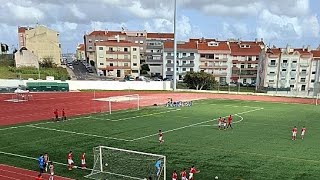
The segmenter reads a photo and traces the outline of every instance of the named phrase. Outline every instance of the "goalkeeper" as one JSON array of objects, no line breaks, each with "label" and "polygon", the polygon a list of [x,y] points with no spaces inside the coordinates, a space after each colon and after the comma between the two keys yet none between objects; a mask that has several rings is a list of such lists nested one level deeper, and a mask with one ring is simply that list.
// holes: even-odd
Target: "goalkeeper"
[{"label": "goalkeeper", "polygon": [[156,170],[156,176],[159,176],[161,171],[161,159],[158,159],[155,164]]}]

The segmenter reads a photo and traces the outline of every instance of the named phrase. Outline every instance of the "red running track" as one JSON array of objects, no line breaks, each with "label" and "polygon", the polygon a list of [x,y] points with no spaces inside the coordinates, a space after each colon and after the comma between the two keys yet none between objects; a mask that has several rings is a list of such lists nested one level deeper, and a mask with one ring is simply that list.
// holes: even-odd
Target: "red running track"
[{"label": "red running track", "polygon": [[[311,104],[314,103],[314,99],[293,98],[281,97],[259,96],[247,95],[225,94],[195,93],[183,93],[161,92],[134,92],[112,91],[108,92],[75,92],[53,93],[33,93],[33,100],[25,102],[14,103],[5,101],[12,98],[12,94],[0,94],[0,126],[17,124],[22,123],[52,119],[53,117],[53,110],[57,108],[60,115],[63,108],[65,109],[67,117],[88,114],[96,112],[103,112],[108,111],[108,102],[103,102],[93,101],[94,98],[104,98],[112,96],[117,96],[131,94],[140,94],[140,106],[149,106],[155,104],[163,103],[167,102],[167,98],[171,97],[174,101],[181,100],[190,100],[210,98],[215,99],[230,99],[262,101]],[[122,103],[113,103],[112,110],[118,110],[132,108],[136,105],[130,103]]]},{"label": "red running track", "polygon": [[[39,173],[38,172],[20,168],[15,167],[6,165],[0,164],[0,180],[31,180],[36,179]],[[57,180],[72,180],[72,179],[59,176],[56,176],[55,174],[54,179]],[[49,179],[49,175],[47,174],[42,174],[42,178],[45,179]]]}]

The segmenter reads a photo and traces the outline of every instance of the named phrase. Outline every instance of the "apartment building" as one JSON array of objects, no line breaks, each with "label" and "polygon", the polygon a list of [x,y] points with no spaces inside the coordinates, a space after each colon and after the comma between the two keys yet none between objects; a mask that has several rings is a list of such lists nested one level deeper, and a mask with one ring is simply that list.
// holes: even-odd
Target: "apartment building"
[{"label": "apartment building", "polygon": [[199,60],[199,70],[208,73],[212,74],[215,78],[216,81],[218,81],[223,84],[224,83],[229,83],[230,81],[231,73],[230,75],[231,69],[230,71],[231,65],[230,67],[229,57],[231,53],[230,46],[229,48],[229,43],[225,41],[218,41],[215,39],[208,39],[202,38],[200,39],[190,39],[190,42],[195,42],[197,45],[198,53],[200,57]]},{"label": "apartment building", "polygon": [[118,40],[110,40],[102,42],[98,42],[94,43],[97,60],[95,65],[98,72],[98,74],[114,78],[123,78],[127,75],[131,75],[135,77],[139,76],[140,70],[140,53],[139,44],[136,44],[129,41],[117,39]]},{"label": "apartment building", "polygon": [[85,48],[84,44],[79,44],[76,49],[76,59],[79,60],[85,60]]},{"label": "apartment building", "polygon": [[164,62],[163,64],[164,58],[163,53],[164,47],[163,43],[166,41],[173,41],[174,39],[174,34],[172,33],[147,33],[146,44],[146,64],[148,64],[150,70],[150,74],[151,76],[164,77],[163,71],[164,67]]},{"label": "apartment building", "polygon": [[320,94],[320,47],[317,49],[310,52],[313,54],[312,67],[311,84],[312,82],[313,78],[314,79],[313,90],[313,95],[316,96],[318,94]]},{"label": "apartment building", "polygon": [[[265,59],[262,60],[264,65],[263,66],[263,87],[275,88],[277,90],[287,89],[291,91],[302,92],[306,92],[309,94],[314,91],[315,83],[317,81],[319,72],[319,65],[317,59],[313,57],[313,53],[309,47],[305,48],[291,48],[289,45],[285,48],[270,48],[266,50]],[[317,55],[317,52],[314,53]]]},{"label": "apartment building", "polygon": [[[196,42],[188,41],[190,42],[178,42],[177,45],[177,63],[176,61],[177,67],[176,71],[177,73],[177,80],[183,80],[184,75],[188,72],[197,71],[199,71],[199,60],[200,56],[198,53],[197,46]],[[174,72],[174,64],[173,66],[174,60],[174,42],[172,41],[165,41],[163,47],[164,45],[163,60],[163,72],[164,78],[173,79]]]},{"label": "apartment building", "polygon": [[19,50],[20,48],[25,47],[33,53],[40,61],[44,59],[45,58],[52,58],[53,62],[57,64],[57,65],[61,65],[61,45],[59,41],[59,33],[42,25],[37,25],[37,26],[30,28],[32,27],[18,27]]},{"label": "apartment building", "polygon": [[230,40],[229,43],[231,51],[231,55],[230,57],[232,66],[231,71],[231,81],[241,83],[245,85],[255,85],[257,80],[257,76],[259,60],[260,54],[265,45],[262,38],[259,42],[257,38],[255,41],[250,41]]}]

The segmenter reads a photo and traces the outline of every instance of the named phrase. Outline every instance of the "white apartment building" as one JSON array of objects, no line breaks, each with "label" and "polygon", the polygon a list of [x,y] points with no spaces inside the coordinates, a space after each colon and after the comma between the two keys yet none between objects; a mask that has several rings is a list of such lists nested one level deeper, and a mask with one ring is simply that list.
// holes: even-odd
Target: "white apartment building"
[{"label": "white apartment building", "polygon": [[99,42],[95,43],[95,50],[97,59],[97,63],[95,64],[98,74],[109,77],[116,78],[123,78],[127,75],[131,75],[133,77],[139,76],[140,72],[140,54],[139,45],[129,41],[119,40],[110,40],[103,42]]},{"label": "white apartment building", "polygon": [[304,92],[309,95],[314,91],[314,87],[319,69],[317,61],[313,60],[313,55],[310,48],[311,47],[299,49],[290,48],[290,45],[285,48],[271,48],[266,51],[265,59],[263,61],[263,86],[268,88],[272,90],[283,91]]},{"label": "white apartment building", "polygon": [[[177,70],[176,68],[177,74],[177,80],[183,80],[184,75],[188,72],[190,72],[195,71],[195,72],[199,71],[199,60],[200,56],[197,52],[197,44],[194,42],[180,42],[178,43],[177,44],[177,55],[176,53],[177,59]],[[163,62],[163,70],[164,78],[173,79],[174,71],[173,65],[174,59],[174,48],[173,50],[174,42],[172,41],[166,41],[165,43],[164,41]]]}]

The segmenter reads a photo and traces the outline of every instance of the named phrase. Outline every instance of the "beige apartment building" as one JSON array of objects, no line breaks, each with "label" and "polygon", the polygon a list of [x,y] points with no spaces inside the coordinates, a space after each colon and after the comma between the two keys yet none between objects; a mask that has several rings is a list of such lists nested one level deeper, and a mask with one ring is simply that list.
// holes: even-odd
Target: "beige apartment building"
[{"label": "beige apartment building", "polygon": [[61,45],[59,41],[59,33],[42,25],[37,25],[37,26],[30,28],[32,27],[18,27],[19,44],[19,48],[25,47],[30,51],[36,56],[37,56],[40,61],[44,59],[45,58],[52,58],[53,62],[57,64],[57,65],[61,65]]},{"label": "beige apartment building", "polygon": [[84,44],[80,44],[77,46],[76,53],[76,59],[79,60],[85,60],[85,48]]},{"label": "beige apartment building", "polygon": [[140,53],[139,44],[133,43],[130,41],[123,40],[117,39],[119,40],[110,40],[102,42],[97,42],[94,44],[97,60],[95,66],[98,72],[101,76],[105,76],[113,78],[123,78],[127,75],[131,75],[133,77],[139,76],[140,72]]}]

